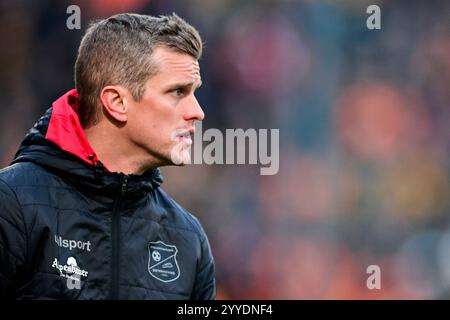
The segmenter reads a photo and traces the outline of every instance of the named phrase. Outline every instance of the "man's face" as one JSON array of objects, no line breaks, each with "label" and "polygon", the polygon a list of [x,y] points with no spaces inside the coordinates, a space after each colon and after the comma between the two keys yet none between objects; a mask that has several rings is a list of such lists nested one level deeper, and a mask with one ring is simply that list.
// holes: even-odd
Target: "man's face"
[{"label": "man's face", "polygon": [[203,120],[204,114],[194,95],[195,90],[201,85],[200,69],[198,62],[191,55],[178,53],[164,47],[157,47],[153,53],[153,58],[159,68],[159,72],[147,81],[142,99],[138,102],[131,99],[128,110],[127,131],[132,143],[149,156],[149,161],[158,166],[172,164],[184,164],[190,162],[190,146],[192,142],[191,138],[194,132],[194,122]]}]

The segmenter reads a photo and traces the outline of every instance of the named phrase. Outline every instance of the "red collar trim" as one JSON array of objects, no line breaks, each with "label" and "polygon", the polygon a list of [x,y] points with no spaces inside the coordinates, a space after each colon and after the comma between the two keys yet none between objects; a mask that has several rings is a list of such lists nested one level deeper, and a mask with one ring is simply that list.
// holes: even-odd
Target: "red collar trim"
[{"label": "red collar trim", "polygon": [[52,113],[48,128],[47,133],[45,138],[59,146],[63,150],[76,156],[89,164],[94,165],[98,164],[99,160],[95,152],[91,146],[78,118],[78,93],[76,89],[72,89],[55,101],[52,105]]}]

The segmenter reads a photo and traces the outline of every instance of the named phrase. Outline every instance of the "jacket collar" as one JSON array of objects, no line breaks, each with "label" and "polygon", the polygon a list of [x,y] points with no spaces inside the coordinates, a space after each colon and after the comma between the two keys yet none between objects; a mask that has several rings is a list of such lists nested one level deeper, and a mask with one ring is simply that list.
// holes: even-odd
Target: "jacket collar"
[{"label": "jacket collar", "polygon": [[98,157],[89,142],[79,120],[78,113],[78,93],[76,89],[72,89],[55,101],[52,105],[52,113],[45,138],[59,146],[63,150],[90,164],[97,165],[99,161]]},{"label": "jacket collar", "polygon": [[126,175],[122,173],[111,172],[101,163],[90,144],[79,121],[77,113],[78,105],[78,95],[76,90],[71,90],[56,100],[53,104],[28,132],[21,144],[11,164],[22,162],[32,162],[44,167],[69,181],[91,196],[103,199],[108,198],[120,191],[125,177],[127,181],[127,188],[126,197],[130,199],[136,199],[144,197],[147,193],[159,187],[163,180],[158,168],[148,170],[141,175]]}]

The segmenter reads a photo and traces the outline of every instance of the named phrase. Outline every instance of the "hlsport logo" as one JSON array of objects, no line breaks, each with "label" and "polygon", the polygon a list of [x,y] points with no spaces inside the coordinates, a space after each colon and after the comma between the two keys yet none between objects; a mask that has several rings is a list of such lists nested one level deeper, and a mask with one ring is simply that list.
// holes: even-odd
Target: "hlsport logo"
[{"label": "hlsport logo", "polygon": [[91,245],[90,241],[84,242],[80,240],[79,241],[77,240],[65,239],[61,236],[55,234],[55,243],[60,247],[64,248],[68,248],[69,250],[76,249],[91,251],[90,245],[91,247]]},{"label": "hlsport logo", "polygon": [[162,282],[168,282],[175,281],[180,275],[180,270],[176,258],[178,251],[175,245],[168,245],[161,241],[155,242],[150,242],[148,246],[149,257],[148,264],[148,270],[151,276]]}]

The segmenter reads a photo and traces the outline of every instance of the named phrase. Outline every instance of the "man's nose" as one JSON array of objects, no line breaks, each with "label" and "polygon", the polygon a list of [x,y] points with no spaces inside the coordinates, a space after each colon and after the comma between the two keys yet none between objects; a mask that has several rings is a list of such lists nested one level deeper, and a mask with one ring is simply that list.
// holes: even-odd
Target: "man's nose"
[{"label": "man's nose", "polygon": [[186,112],[184,116],[185,120],[196,120],[201,121],[204,119],[205,115],[195,96],[193,95],[192,95],[189,100]]}]

